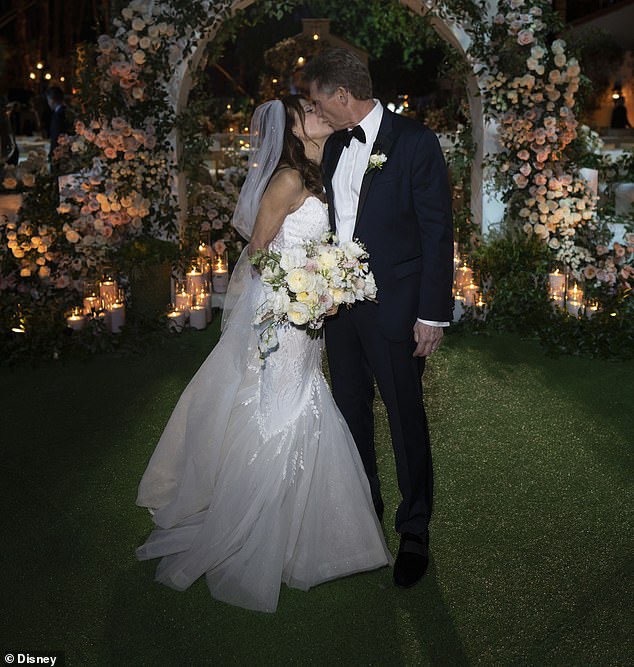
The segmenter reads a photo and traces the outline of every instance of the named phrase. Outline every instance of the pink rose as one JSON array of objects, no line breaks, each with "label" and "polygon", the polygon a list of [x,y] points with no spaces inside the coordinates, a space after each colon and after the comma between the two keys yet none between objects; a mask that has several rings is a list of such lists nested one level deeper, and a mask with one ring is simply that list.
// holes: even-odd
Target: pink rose
[{"label": "pink rose", "polygon": [[595,278],[597,273],[596,267],[589,265],[583,269],[583,272],[584,276],[587,280],[591,280]]},{"label": "pink rose", "polygon": [[519,32],[517,38],[517,43],[523,46],[527,45],[533,42],[534,38],[533,34],[530,30],[524,29]]}]

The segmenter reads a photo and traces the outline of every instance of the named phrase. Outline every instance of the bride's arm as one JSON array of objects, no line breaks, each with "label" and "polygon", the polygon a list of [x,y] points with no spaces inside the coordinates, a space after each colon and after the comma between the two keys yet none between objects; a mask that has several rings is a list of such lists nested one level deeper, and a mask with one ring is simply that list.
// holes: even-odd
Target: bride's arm
[{"label": "bride's arm", "polygon": [[304,191],[304,183],[298,171],[288,168],[275,173],[265,191],[261,201],[248,249],[249,257],[259,249],[266,249],[278,232],[287,215],[297,209],[302,202]]}]

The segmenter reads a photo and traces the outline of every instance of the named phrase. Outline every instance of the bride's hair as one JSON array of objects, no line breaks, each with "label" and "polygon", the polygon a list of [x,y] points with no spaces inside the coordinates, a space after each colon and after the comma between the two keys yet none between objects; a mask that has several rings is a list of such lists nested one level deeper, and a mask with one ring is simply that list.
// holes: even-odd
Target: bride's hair
[{"label": "bride's hair", "polygon": [[286,116],[282,152],[278,167],[287,166],[297,170],[302,176],[306,189],[317,196],[321,196],[323,191],[323,184],[320,166],[307,158],[303,142],[291,132],[297,121],[300,123],[304,134],[305,112],[301,101],[304,97],[297,95],[289,95],[281,99],[284,106]]}]

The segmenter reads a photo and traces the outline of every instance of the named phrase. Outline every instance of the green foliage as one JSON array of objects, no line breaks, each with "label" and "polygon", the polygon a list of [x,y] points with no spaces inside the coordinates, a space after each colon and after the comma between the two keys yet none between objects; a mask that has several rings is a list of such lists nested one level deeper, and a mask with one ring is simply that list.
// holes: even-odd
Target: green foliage
[{"label": "green foliage", "polygon": [[122,245],[116,254],[116,267],[131,278],[142,274],[147,267],[167,262],[175,263],[179,254],[177,243],[159,239],[148,235],[144,235],[130,240]]},{"label": "green foliage", "polygon": [[473,268],[481,277],[485,290],[485,300],[488,306],[487,324],[502,331],[523,332],[534,330],[542,322],[547,321],[551,313],[547,290],[547,276],[550,260],[550,255],[542,242],[535,238],[528,238],[516,229],[494,237],[474,251],[472,258]]},{"label": "green foliage", "polygon": [[[375,61],[385,56],[394,44],[398,44],[402,50],[403,65],[406,69],[411,70],[424,64],[425,55],[431,49],[439,47],[439,39],[430,24],[428,18],[414,14],[410,9],[396,2],[381,0],[353,0],[343,3],[338,0],[311,0],[308,4],[313,15],[332,18],[332,32],[367,51]],[[441,48],[450,50],[450,47],[442,43]]]},{"label": "green foliage", "polygon": [[614,360],[631,359],[634,355],[634,300],[630,295],[616,304],[613,309],[607,309],[596,314],[591,318],[577,318],[560,314],[538,331],[541,344],[549,355],[569,354]]},{"label": "green foliage", "polygon": [[475,245],[480,232],[473,219],[470,208],[471,192],[471,172],[475,151],[471,123],[457,127],[457,131],[453,134],[454,140],[452,148],[448,151],[446,157],[453,189],[453,201],[454,237],[463,251],[472,249]]},{"label": "green foliage", "polygon": [[551,269],[552,258],[539,239],[525,237],[518,231],[507,229],[478,248],[472,256],[473,269],[481,275],[487,307],[485,321],[475,319],[469,314],[455,327],[458,331],[485,332],[489,329],[505,332],[513,332],[538,340],[550,356],[565,354],[618,360],[634,357],[634,301],[631,290],[616,292],[611,296],[603,295],[600,311],[589,317],[583,315],[577,318],[560,309],[553,309],[548,294],[548,274]]},{"label": "green foliage", "polygon": [[[16,333],[0,321],[0,362],[0,367],[28,364],[34,365],[49,361],[63,361],[70,358],[88,358],[98,354],[105,354],[126,357],[142,355],[149,350],[160,348],[174,334],[169,328],[166,317],[157,319],[136,316],[133,312],[126,313],[126,324],[117,335],[110,333],[102,319],[92,318],[88,320],[84,329],[80,331],[75,331],[65,326],[64,320],[60,316],[57,304],[53,302],[47,311],[40,306],[36,309],[24,311],[23,317],[26,325],[26,333]],[[0,320],[3,318],[7,303],[3,300],[0,306]]]}]

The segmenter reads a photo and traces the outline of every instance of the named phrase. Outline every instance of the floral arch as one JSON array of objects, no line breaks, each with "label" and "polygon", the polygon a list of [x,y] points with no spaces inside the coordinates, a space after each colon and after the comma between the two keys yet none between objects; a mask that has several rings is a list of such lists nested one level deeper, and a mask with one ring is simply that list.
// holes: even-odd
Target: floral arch
[{"label": "floral arch", "polygon": [[[506,202],[506,214],[523,223],[526,233],[538,235],[553,251],[555,258],[578,275],[593,259],[591,236],[594,212],[594,194],[567,161],[566,150],[576,136],[575,96],[579,87],[580,68],[576,60],[567,56],[564,42],[548,38],[557,17],[546,0],[500,0],[497,4],[481,0],[402,0],[414,12],[432,15],[432,23],[440,36],[464,54],[472,69],[467,86],[477,152],[472,177],[472,215],[484,231],[502,219]],[[194,70],[224,19],[239,9],[243,9],[259,0],[171,2],[156,3],[151,0],[133,0],[123,12],[115,39],[103,38],[100,45],[107,89],[122,88],[125,111],[132,121],[159,115],[172,119],[186,106]],[[167,122],[158,122],[171,141],[178,163],[179,138]],[[184,202],[185,185],[181,177],[175,179],[178,201]],[[482,163],[488,165],[482,175]]]}]

